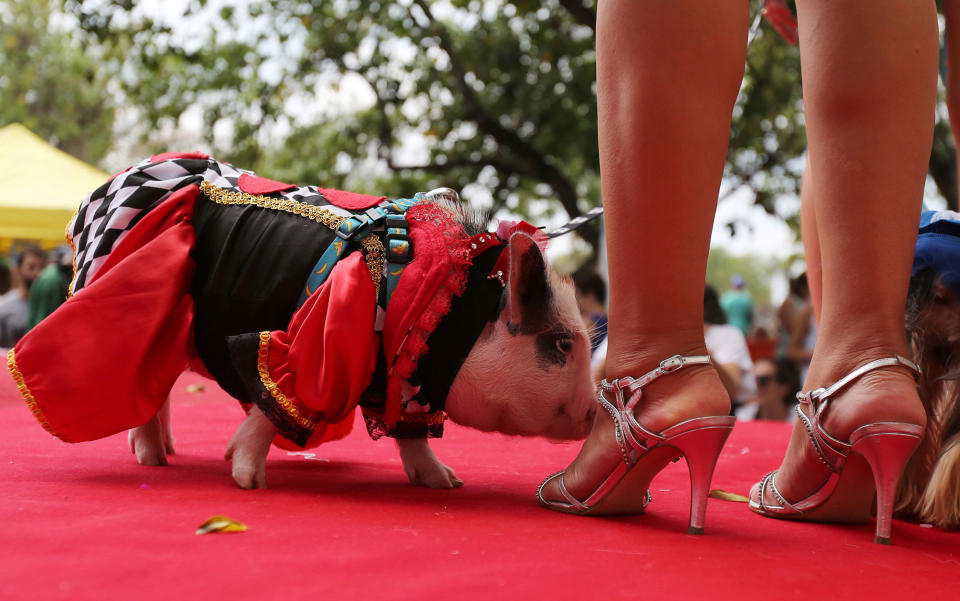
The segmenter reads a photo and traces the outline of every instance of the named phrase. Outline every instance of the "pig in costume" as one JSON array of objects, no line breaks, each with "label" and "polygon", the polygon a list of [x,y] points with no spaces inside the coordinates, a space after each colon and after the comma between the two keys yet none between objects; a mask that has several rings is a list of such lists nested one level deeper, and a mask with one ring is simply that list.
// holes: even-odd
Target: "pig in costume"
[{"label": "pig in costume", "polygon": [[[8,367],[29,407],[46,430],[69,443],[96,439],[143,424],[156,414],[182,370],[189,366],[208,374],[241,403],[257,406],[279,430],[278,444],[308,446],[343,437],[350,431],[354,409],[360,404],[371,436],[421,437],[442,435],[444,401],[458,370],[486,324],[496,319],[502,309],[505,244],[495,233],[469,232],[450,212],[425,197],[393,201],[341,191],[289,185],[259,177],[197,153],[157,155],[114,177],[84,201],[67,231],[75,252],[75,273],[69,300],[31,331],[8,353]],[[546,242],[534,227],[522,223],[516,228]]]}]

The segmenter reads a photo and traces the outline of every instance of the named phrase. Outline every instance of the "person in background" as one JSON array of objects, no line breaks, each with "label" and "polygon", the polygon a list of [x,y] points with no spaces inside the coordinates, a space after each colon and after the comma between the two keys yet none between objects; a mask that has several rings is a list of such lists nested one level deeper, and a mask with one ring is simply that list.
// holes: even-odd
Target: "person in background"
[{"label": "person in background", "polygon": [[[739,328],[727,323],[716,292],[711,286],[707,285],[704,291],[704,334],[707,350],[733,403],[733,414],[740,418],[747,403],[756,393],[756,385],[751,357],[745,336]],[[747,410],[744,414],[745,419],[752,418],[754,411]]]},{"label": "person in background", "polygon": [[745,335],[749,334],[753,321],[754,305],[752,297],[746,287],[746,283],[742,275],[736,274],[731,278],[731,290],[725,292],[720,299],[720,304],[726,317],[727,323],[737,327]]},{"label": "person in background", "polygon": [[14,286],[0,298],[0,347],[11,347],[29,330],[29,291],[34,281],[45,265],[45,254],[39,247],[31,245],[22,248],[16,260],[15,274],[16,278]]},{"label": "person in background", "polygon": [[792,409],[796,403],[796,394],[800,389],[800,382],[795,364],[785,358],[771,359],[758,359],[754,364],[754,374],[756,385],[756,394],[737,413],[738,419],[758,419],[788,421],[792,422],[795,418]]},{"label": "person in background", "polygon": [[793,323],[790,329],[790,334],[785,357],[794,363],[799,373],[801,381],[805,380],[816,342],[818,329],[813,304],[808,304],[800,309],[794,317]]},{"label": "person in background", "polygon": [[810,293],[805,272],[789,280],[787,296],[778,308],[777,317],[779,328],[777,358],[786,357],[796,316],[805,308],[810,305]]},{"label": "person in background", "polygon": [[49,263],[38,275],[30,289],[29,296],[29,329],[35,326],[44,318],[50,314],[66,300],[70,281],[72,277],[72,253],[69,248],[61,248],[54,252]]},{"label": "person in background", "polygon": [[8,263],[0,256],[0,296],[1,296],[9,291],[11,287],[11,273]]},{"label": "person in background", "polygon": [[597,349],[606,338],[607,334],[606,297],[606,284],[600,275],[592,270],[582,270],[573,275],[573,281],[575,288],[577,302],[585,324],[590,328],[591,354],[596,354]]}]

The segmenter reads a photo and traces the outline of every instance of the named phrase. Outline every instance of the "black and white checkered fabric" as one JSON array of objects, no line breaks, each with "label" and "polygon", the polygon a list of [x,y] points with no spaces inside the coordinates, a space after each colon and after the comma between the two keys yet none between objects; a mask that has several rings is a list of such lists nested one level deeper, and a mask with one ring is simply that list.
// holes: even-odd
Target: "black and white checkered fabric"
[{"label": "black and white checkered fabric", "polygon": [[[68,229],[76,251],[75,261],[76,273],[71,289],[74,294],[81,290],[94,276],[117,245],[149,211],[159,205],[177,190],[205,180],[218,187],[239,192],[238,181],[243,173],[254,175],[251,171],[239,169],[211,158],[172,158],[154,162],[147,159],[115,177],[89,195],[82,203]],[[320,205],[334,213],[349,216],[351,212],[329,204],[315,186],[306,186],[290,190],[276,196],[313,205]]]}]

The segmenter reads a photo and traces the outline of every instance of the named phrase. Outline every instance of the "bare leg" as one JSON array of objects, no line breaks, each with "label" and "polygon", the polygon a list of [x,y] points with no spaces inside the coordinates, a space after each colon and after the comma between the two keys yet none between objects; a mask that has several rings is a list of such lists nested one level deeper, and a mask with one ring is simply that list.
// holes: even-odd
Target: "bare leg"
[{"label": "bare leg", "polygon": [[169,397],[151,420],[144,424],[128,431],[128,442],[132,453],[136,455],[138,463],[142,465],[168,465],[167,455],[175,454],[174,443],[170,423],[170,402]]},{"label": "bare leg", "polygon": [[[597,31],[597,63],[600,154],[611,289],[609,317],[609,352],[605,371],[607,378],[642,375],[673,354],[704,354],[703,294],[710,235],[728,142],[732,109],[743,74],[748,22],[748,2],[608,0],[599,4]],[[706,367],[684,369],[649,386],[636,414],[643,426],[655,432],[687,418],[728,414],[731,402],[715,370]],[[605,411],[598,411],[593,429],[575,462],[566,470],[565,483],[570,493],[584,499],[606,474],[604,468],[620,460],[611,418]],[[556,499],[556,491],[546,490],[547,495]]]},{"label": "bare leg", "polygon": [[[960,0],[944,0],[943,9],[946,31],[947,67],[947,77],[945,82],[947,95],[947,104],[951,126],[954,132],[954,141],[957,146],[960,129]],[[960,159],[957,163],[958,176],[957,181],[960,185]]]},{"label": "bare leg", "polygon": [[814,199],[817,194],[816,185],[811,162],[808,158],[801,189],[801,225],[807,270],[807,280],[810,297],[814,312],[815,320],[819,323],[822,301],[822,263],[819,239],[816,224],[815,206]]},{"label": "bare leg", "polygon": [[274,437],[277,433],[277,428],[258,408],[253,407],[245,420],[238,429],[228,445],[224,459],[232,461],[232,475],[236,483],[242,488],[248,489],[255,488],[266,488],[265,473],[265,461]]},{"label": "bare leg", "polygon": [[[937,27],[933,2],[916,0],[844,0],[799,0],[798,11],[811,170],[816,174],[812,206],[822,263],[822,300],[818,340],[804,389],[827,386],[867,361],[895,354],[905,355],[904,322],[905,301],[927,162],[931,148],[936,82]],[[913,380],[906,371],[890,369],[873,372],[857,381],[832,403],[824,426],[836,439],[847,440],[855,427],[877,421],[896,421],[923,424],[925,419]],[[788,500],[799,500],[817,490],[830,475],[813,450],[803,427],[798,423],[775,483]]]}]

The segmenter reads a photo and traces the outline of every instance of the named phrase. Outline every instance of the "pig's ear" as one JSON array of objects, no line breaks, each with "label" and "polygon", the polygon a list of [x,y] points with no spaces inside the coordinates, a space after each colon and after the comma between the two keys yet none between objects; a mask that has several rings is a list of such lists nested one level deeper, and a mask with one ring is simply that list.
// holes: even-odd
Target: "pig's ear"
[{"label": "pig's ear", "polygon": [[509,294],[510,326],[522,333],[528,334],[540,332],[548,326],[547,317],[551,303],[551,291],[547,277],[546,262],[536,242],[529,235],[517,232],[513,234],[509,241],[510,265],[508,280]]}]

